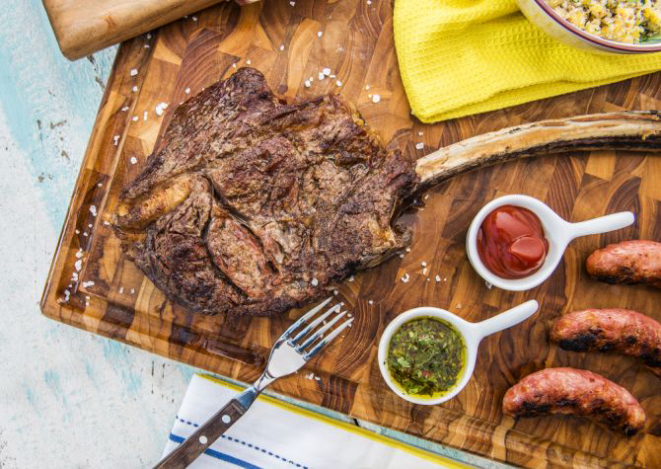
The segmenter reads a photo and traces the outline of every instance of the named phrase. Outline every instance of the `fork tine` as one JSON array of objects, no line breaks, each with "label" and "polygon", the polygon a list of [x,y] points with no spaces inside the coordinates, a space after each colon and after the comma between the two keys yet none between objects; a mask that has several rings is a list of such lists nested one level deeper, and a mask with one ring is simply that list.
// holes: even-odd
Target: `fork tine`
[{"label": "fork tine", "polygon": [[292,339],[292,343],[295,344],[304,337],[311,331],[315,328],[324,320],[331,314],[337,311],[341,308],[340,304],[335,305],[322,315],[320,316],[309,324]]},{"label": "fork tine", "polygon": [[301,351],[305,350],[308,346],[312,344],[344,316],[348,313],[345,310],[343,313],[337,314],[335,318],[334,318],[321,328],[319,329],[301,345],[297,349]]},{"label": "fork tine", "polygon": [[328,298],[316,306],[301,317],[293,324],[282,334],[281,338],[289,338],[292,333],[299,327],[318,312],[331,301],[333,297],[328,297]]},{"label": "fork tine", "polygon": [[341,332],[353,322],[355,318],[351,318],[342,324],[331,333],[320,341],[312,350],[304,355],[304,358],[306,361],[311,359],[323,349],[325,345],[326,345],[339,335]]}]

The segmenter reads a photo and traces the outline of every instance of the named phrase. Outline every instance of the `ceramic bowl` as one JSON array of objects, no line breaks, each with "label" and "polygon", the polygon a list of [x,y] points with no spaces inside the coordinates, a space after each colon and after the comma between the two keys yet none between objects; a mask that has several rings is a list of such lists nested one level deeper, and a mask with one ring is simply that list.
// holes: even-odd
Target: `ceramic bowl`
[{"label": "ceramic bowl", "polygon": [[549,5],[543,0],[516,0],[519,8],[529,20],[552,37],[568,45],[592,52],[606,53],[632,54],[657,52],[661,51],[661,38],[654,38],[638,44],[630,44],[609,40],[582,30],[564,19]]},{"label": "ceramic bowl", "polygon": [[[485,205],[474,218],[467,233],[466,245],[469,261],[478,274],[487,282],[502,289],[512,291],[523,291],[531,289],[541,284],[553,273],[561,259],[568,244],[577,237],[603,233],[623,228],[633,224],[635,219],[632,212],[621,212],[577,223],[571,223],[564,220],[545,204],[537,199],[526,195],[514,194],[498,198]],[[490,271],[484,264],[479,255],[477,245],[477,235],[484,220],[494,209],[505,205],[510,205],[522,207],[531,211],[539,218],[549,245],[549,249],[545,260],[540,269],[526,277],[518,279],[506,279],[498,276]]]},{"label": "ceramic bowl", "polygon": [[[394,392],[400,397],[414,404],[431,405],[440,404],[453,398],[467,385],[473,374],[476,362],[478,347],[482,339],[487,336],[513,326],[523,321],[535,313],[539,307],[537,301],[531,300],[479,323],[471,323],[448,311],[439,308],[429,307],[421,307],[410,310],[397,316],[386,328],[379,343],[378,354],[379,367],[383,378],[390,388]],[[391,339],[394,334],[403,324],[412,320],[422,318],[435,318],[450,324],[462,337],[466,348],[465,352],[465,363],[456,385],[447,392],[435,398],[427,398],[408,394],[392,380],[386,361]]]}]

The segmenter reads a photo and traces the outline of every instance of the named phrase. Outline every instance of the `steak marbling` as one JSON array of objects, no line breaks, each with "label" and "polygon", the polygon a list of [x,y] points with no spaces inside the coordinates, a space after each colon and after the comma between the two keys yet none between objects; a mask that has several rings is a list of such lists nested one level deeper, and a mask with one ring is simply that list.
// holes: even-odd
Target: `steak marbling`
[{"label": "steak marbling", "polygon": [[276,98],[260,72],[245,67],[177,108],[171,121],[141,174],[122,191],[116,226],[127,252],[141,270],[171,299],[198,313],[213,314],[221,312],[237,315],[273,315],[325,295],[330,285],[357,269],[374,266],[409,243],[410,232],[393,227],[392,223],[398,204],[418,181],[413,163],[396,150],[386,151],[352,106],[334,94],[290,105]]}]

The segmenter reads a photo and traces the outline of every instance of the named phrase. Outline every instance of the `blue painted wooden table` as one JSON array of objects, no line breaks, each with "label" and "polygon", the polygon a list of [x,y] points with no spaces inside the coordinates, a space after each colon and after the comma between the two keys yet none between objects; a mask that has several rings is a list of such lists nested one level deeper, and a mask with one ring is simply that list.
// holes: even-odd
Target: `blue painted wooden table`
[{"label": "blue painted wooden table", "polygon": [[[0,3],[0,195],[0,218],[3,222],[0,232],[0,254],[3,270],[0,280],[0,348],[3,358],[0,368],[0,468],[87,468],[148,467],[159,458],[178,407],[194,369],[125,345],[50,321],[40,315],[38,304],[79,167],[116,51],[113,47],[76,62],[69,62],[60,54],[40,0]],[[481,467],[503,467],[496,463],[362,422],[353,422],[373,430]],[[332,415],[346,421],[346,416]]]}]

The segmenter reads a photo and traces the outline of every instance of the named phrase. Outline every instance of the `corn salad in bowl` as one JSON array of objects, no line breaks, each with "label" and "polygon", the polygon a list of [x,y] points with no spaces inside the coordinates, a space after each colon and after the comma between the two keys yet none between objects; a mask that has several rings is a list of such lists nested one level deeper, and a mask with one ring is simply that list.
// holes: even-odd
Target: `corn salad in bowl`
[{"label": "corn salad in bowl", "polygon": [[661,0],[517,0],[520,9],[530,20],[550,35],[561,41],[574,46],[598,52],[635,53],[661,51]]}]

